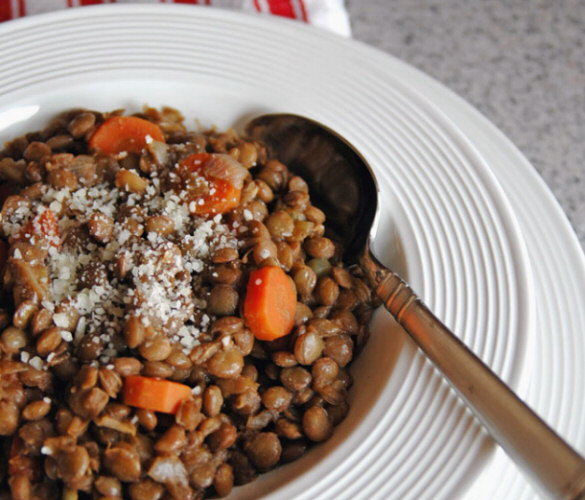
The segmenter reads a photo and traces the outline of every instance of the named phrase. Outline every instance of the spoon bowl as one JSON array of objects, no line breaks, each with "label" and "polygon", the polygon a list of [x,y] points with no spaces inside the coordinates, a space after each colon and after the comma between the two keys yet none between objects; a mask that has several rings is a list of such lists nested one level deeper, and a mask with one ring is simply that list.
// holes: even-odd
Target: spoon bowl
[{"label": "spoon bowl", "polygon": [[585,498],[585,461],[570,445],[565,442],[537,415],[430,311],[402,278],[383,265],[372,253],[370,244],[376,233],[378,217],[378,188],[374,173],[362,155],[345,139],[329,128],[313,120],[295,114],[270,114],[257,117],[248,123],[244,132],[252,139],[264,141],[271,156],[278,158],[293,172],[303,177],[308,183],[313,203],[324,211],[329,229],[328,236],[344,245],[344,258],[349,263],[355,263],[363,269],[370,284],[386,308],[439,370],[495,440],[529,477],[537,488],[547,497],[573,500]]},{"label": "spoon bowl", "polygon": [[374,175],[366,161],[355,148],[337,136],[335,132],[314,121],[293,114],[270,114],[257,117],[247,125],[246,132],[250,137],[260,139],[266,144],[270,151],[292,171],[307,181],[313,203],[325,212],[327,219],[328,236],[342,244],[344,249],[344,259],[349,262],[357,261],[373,232],[378,214],[378,186]]}]

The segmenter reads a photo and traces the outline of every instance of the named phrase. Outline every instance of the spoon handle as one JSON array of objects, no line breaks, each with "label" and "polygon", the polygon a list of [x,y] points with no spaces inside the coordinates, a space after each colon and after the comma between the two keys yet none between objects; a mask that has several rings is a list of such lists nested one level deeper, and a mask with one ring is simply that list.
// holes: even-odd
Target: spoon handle
[{"label": "spoon handle", "polygon": [[530,477],[543,493],[552,498],[572,500],[585,499],[585,460],[563,440],[541,419],[434,315],[400,277],[377,262],[366,252],[361,263],[369,278],[373,278],[378,296],[388,310],[441,372],[466,402],[494,439],[506,452]]}]

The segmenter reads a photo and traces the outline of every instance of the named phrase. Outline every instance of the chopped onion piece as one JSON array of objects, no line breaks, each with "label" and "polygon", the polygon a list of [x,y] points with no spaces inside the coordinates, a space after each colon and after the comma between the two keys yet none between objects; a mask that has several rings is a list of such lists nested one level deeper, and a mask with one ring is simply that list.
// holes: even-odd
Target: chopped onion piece
[{"label": "chopped onion piece", "polygon": [[225,154],[212,154],[210,160],[203,166],[203,174],[207,177],[212,177],[225,180],[238,189],[242,189],[244,180],[249,174],[248,170],[243,167],[239,162],[229,155]]}]

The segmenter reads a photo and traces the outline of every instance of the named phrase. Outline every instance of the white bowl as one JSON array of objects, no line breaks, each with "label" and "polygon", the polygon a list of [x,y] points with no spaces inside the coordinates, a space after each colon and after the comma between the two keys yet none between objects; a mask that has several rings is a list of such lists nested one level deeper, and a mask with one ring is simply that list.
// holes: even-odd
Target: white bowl
[{"label": "white bowl", "polygon": [[[433,96],[451,95],[422,74],[371,48],[300,24],[215,9],[153,5],[116,6],[77,9],[11,22],[0,27],[0,141],[40,128],[54,113],[80,106],[103,110],[168,105],[183,111],[189,123],[226,128],[262,111],[296,112],[315,118],[341,133],[362,151],[379,178],[382,215],[375,249],[384,262],[403,274],[434,312],[507,382],[517,384],[528,337],[535,325],[534,290],[529,256],[516,215],[495,174],[465,135],[439,110]],[[331,440],[314,448],[302,459],[261,476],[256,482],[235,489],[230,498],[364,499],[449,498],[462,494],[486,461],[492,445],[447,385],[383,310],[375,315],[370,342],[353,366],[352,409]]]}]

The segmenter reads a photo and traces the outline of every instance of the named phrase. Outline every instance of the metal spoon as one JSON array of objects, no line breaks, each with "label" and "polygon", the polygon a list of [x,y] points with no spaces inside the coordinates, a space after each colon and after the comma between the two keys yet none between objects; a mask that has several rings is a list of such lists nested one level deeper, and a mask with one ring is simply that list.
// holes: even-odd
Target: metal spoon
[{"label": "metal spoon", "polygon": [[360,265],[387,309],[441,372],[486,428],[493,438],[526,473],[541,492],[551,498],[576,500],[585,498],[585,460],[565,442],[525,404],[427,308],[410,288],[400,277],[380,263],[371,252],[370,243],[374,235],[378,215],[377,200],[378,189],[374,175],[366,161],[347,141],[325,126],[302,116],[287,114],[271,114],[254,118],[246,127],[247,136],[265,142],[271,153],[308,182],[313,202],[325,212],[331,237],[345,245],[344,258]]}]

